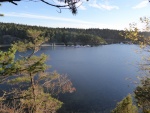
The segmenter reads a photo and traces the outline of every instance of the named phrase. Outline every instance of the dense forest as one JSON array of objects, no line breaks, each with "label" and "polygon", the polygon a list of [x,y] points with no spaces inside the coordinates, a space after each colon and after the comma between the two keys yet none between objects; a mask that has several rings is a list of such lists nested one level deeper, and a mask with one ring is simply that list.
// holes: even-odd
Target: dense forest
[{"label": "dense forest", "polygon": [[86,29],[68,28],[52,28],[37,26],[33,26],[25,25],[10,23],[0,23],[0,44],[3,45],[10,44],[17,40],[22,40],[27,39],[28,35],[27,37],[26,31],[29,29],[33,29],[43,31],[42,36],[45,37],[49,38],[48,44],[54,43],[56,44],[71,45],[78,45],[76,44],[83,45],[91,45],[91,46],[95,45],[104,44],[108,44],[124,42],[124,44],[128,40],[118,34],[121,32],[123,32],[118,30],[102,29]]}]

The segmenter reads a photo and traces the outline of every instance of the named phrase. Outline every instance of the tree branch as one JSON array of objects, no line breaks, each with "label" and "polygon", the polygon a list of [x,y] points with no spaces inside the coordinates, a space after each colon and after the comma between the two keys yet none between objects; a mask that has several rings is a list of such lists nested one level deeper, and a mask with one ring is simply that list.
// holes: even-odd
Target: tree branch
[{"label": "tree branch", "polygon": [[[61,13],[61,8],[68,7],[68,9],[71,9],[73,14],[76,14],[77,12],[77,7],[74,5],[80,1],[81,0],[77,0],[73,1],[75,0],[70,0],[66,1],[66,0],[63,2],[67,5],[60,5],[52,4],[44,0],[38,0],[48,5],[59,8]],[[14,2],[16,1],[17,2],[22,0],[0,0],[0,2],[9,2],[15,4],[13,5],[17,5],[18,4]],[[32,1],[34,0],[30,0],[28,1]],[[88,1],[89,0],[87,0],[87,1]]]},{"label": "tree branch", "polygon": [[13,1],[22,1],[20,0],[0,0],[0,2],[9,2],[15,5],[16,5],[18,4]]},{"label": "tree branch", "polygon": [[[49,4],[51,3],[44,1],[46,0],[39,0],[51,6],[53,6],[59,8],[64,7],[68,7],[69,5],[70,4],[66,5],[59,5]],[[72,3],[74,4],[78,3],[76,2]]]}]

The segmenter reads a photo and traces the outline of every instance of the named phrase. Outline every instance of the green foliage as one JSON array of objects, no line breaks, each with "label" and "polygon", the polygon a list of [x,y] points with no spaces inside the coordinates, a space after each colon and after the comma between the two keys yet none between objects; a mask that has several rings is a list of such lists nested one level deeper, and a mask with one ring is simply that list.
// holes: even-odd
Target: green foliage
[{"label": "green foliage", "polygon": [[143,109],[143,113],[150,113],[150,77],[143,77],[145,78],[141,79],[141,85],[140,85],[135,89],[134,94],[135,92],[135,97],[137,101],[138,107],[141,107]]},{"label": "green foliage", "polygon": [[11,79],[7,81],[7,83],[11,84],[24,83],[22,82],[29,83],[30,82],[30,78],[28,77],[18,77],[16,78],[15,78],[11,80]]},{"label": "green foliage", "polygon": [[1,77],[11,75],[13,74],[15,69],[13,67],[14,61],[16,50],[13,46],[12,48],[11,48],[7,51],[6,52],[0,51],[0,75]]},{"label": "green foliage", "polygon": [[[70,80],[65,76],[59,74],[55,72],[53,73],[46,72],[46,71],[49,67],[49,66],[45,64],[47,57],[44,53],[38,56],[34,55],[40,48],[41,44],[48,40],[42,36],[41,36],[43,32],[35,30],[30,29],[26,31],[29,39],[24,41],[19,41],[13,44],[11,48],[7,51],[6,52],[0,51],[0,74],[1,82],[11,84],[12,86],[16,84],[23,84],[21,88],[19,89],[13,89],[9,92],[5,91],[4,95],[0,98],[2,100],[2,104],[6,105],[6,103],[12,103],[12,105],[15,101],[16,105],[13,107],[8,107],[8,109],[17,109],[17,110],[21,109],[22,113],[25,112],[34,113],[55,112],[62,106],[62,102],[52,97],[52,96],[56,95],[60,93],[71,92],[71,93],[76,90],[72,86],[72,84]],[[26,52],[28,49],[32,50],[30,54],[26,56],[20,56],[19,58],[15,59],[15,55],[16,51],[22,52]],[[11,78],[7,78],[10,77],[11,75]],[[14,107],[17,106],[17,108]]]},{"label": "green foliage", "polygon": [[[146,74],[145,76],[141,78],[141,83],[136,88],[134,92],[135,93],[135,97],[138,107],[142,108],[143,113],[150,113],[150,67],[149,63],[150,59],[148,55],[144,60],[146,61],[144,63],[140,65],[141,70],[145,72]],[[144,28],[140,30],[140,28],[139,30],[134,22],[134,24],[130,24],[130,28],[129,29],[125,29],[125,31],[122,35],[126,37],[127,38],[131,39],[132,41],[138,43],[143,50],[146,50],[146,52],[149,52],[150,38],[150,22],[149,18],[145,17],[141,18],[140,17],[141,24],[142,22],[144,24]],[[147,34],[145,35],[144,35],[140,32],[143,31]]]},{"label": "green foliage", "polygon": [[[110,43],[117,43],[122,42],[126,42],[129,40],[119,35],[119,32],[124,32],[122,31],[106,29],[84,29],[66,28],[51,28],[36,26],[32,26],[22,25],[10,23],[0,23],[0,35],[1,39],[0,40],[0,44],[9,44],[13,43],[13,41],[19,40],[21,41],[28,38],[28,39],[32,40],[29,37],[28,33],[25,32],[29,30],[29,29],[34,30],[32,29],[37,30],[41,32],[40,37],[46,37],[50,40],[46,43],[50,44],[54,43],[59,44],[66,44],[64,45],[75,44],[73,45],[79,44],[83,45],[88,44],[88,45],[92,44],[96,42],[96,44],[103,44],[104,42],[109,44]],[[100,41],[96,41],[101,39],[101,43],[97,43],[98,42]],[[11,36],[10,38],[5,36],[7,36],[7,35]],[[95,40],[97,40],[93,42],[91,41]],[[97,38],[98,37],[100,38]]]},{"label": "green foliage", "polygon": [[118,103],[115,109],[110,112],[112,113],[137,113],[138,111],[135,105],[133,105],[132,98],[130,94],[128,96],[123,99],[123,100]]},{"label": "green foliage", "polygon": [[33,50],[34,52],[34,53],[39,50],[39,48],[44,42],[48,41],[48,38],[45,38],[42,36],[41,35],[42,32],[40,31],[30,29],[28,30],[27,31],[27,35],[29,38],[29,40],[21,41],[16,42],[13,46],[20,52],[24,52],[28,50],[29,49]]},{"label": "green foliage", "polygon": [[[146,24],[143,26],[146,26],[142,29],[140,29],[138,28],[136,23],[130,24],[129,23],[129,28],[126,28],[124,32],[120,34],[126,38],[131,40],[132,41],[134,42],[132,43],[136,43],[140,44],[140,45],[142,48],[145,47],[145,46],[150,44],[150,36],[149,29],[150,31],[149,25],[149,21],[150,23],[149,18],[143,17],[144,18],[140,18],[141,23]],[[145,34],[146,35],[143,34],[144,32]]]},{"label": "green foliage", "polygon": [[[27,89],[29,90],[24,90],[22,93],[23,96],[27,98],[19,100],[21,101],[22,107],[24,107],[24,109],[28,109],[31,112],[33,112],[33,108],[34,110],[36,105],[36,111],[38,111],[38,113],[42,113],[46,112],[51,113],[57,111],[60,107],[61,109],[61,107],[63,103],[58,100],[54,98],[48,93],[44,93],[43,89],[41,87],[37,86],[35,88],[35,93],[36,91],[35,95],[33,95],[32,90],[32,88]],[[34,101],[34,97],[36,94],[36,101]]]}]

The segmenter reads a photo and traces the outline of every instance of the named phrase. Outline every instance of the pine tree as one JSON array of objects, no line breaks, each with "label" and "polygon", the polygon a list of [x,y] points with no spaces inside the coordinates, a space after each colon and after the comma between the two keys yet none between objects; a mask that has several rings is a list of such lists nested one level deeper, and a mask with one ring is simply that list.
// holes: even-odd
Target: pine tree
[{"label": "pine tree", "polygon": [[[12,106],[7,109],[12,109],[17,111],[22,110],[22,112],[33,113],[46,113],[55,112],[61,107],[63,103],[53,97],[54,94],[55,96],[60,93],[71,92],[75,91],[75,88],[72,87],[72,84],[70,80],[65,76],[59,74],[55,72],[50,73],[45,71],[50,67],[45,64],[47,57],[44,53],[39,56],[34,55],[40,48],[41,44],[43,44],[48,39],[41,36],[42,32],[40,31],[30,29],[30,30],[27,31],[27,35],[30,40],[25,40],[24,42],[20,41],[19,41],[12,45],[12,47],[7,51],[6,52],[0,51],[0,68],[1,82],[6,83],[13,85],[23,85],[23,87],[13,89],[10,91],[4,91],[4,95],[1,98],[1,103],[5,105],[6,106],[8,102]],[[21,56],[17,59],[15,61],[15,55],[16,51],[23,52],[27,52],[25,51],[30,50],[31,52],[30,54],[25,56]],[[15,105],[14,107],[14,103],[15,101]]]},{"label": "pine tree", "polygon": [[118,103],[115,109],[110,112],[112,113],[138,113],[138,111],[135,105],[133,105],[132,98],[130,94],[128,96],[124,98],[121,102]]}]

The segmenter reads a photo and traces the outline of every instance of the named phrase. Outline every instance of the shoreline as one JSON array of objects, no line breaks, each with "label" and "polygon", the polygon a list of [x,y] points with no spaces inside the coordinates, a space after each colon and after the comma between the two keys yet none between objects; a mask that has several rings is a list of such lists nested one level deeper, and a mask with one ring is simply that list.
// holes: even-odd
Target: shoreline
[{"label": "shoreline", "polygon": [[[67,47],[66,45],[60,44],[54,44],[56,45],[52,44],[42,44],[41,47],[51,47],[60,46]],[[0,45],[0,48],[5,47],[10,47],[12,46],[7,44],[5,45]],[[124,43],[112,43],[110,44],[99,44],[101,45],[105,45],[118,44],[126,44]],[[83,45],[76,45],[76,46],[74,45],[68,45],[68,48],[70,46],[78,47],[78,46],[82,46]],[[89,47],[91,45],[84,45],[84,46]],[[127,42],[127,44],[128,44],[128,43]]]},{"label": "shoreline", "polygon": [[10,47],[12,45],[0,45],[0,47]]}]

